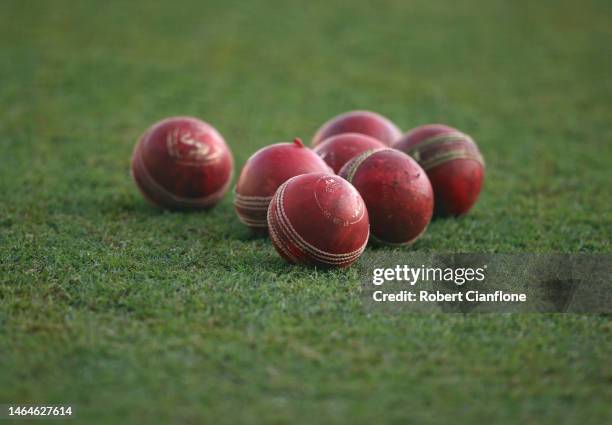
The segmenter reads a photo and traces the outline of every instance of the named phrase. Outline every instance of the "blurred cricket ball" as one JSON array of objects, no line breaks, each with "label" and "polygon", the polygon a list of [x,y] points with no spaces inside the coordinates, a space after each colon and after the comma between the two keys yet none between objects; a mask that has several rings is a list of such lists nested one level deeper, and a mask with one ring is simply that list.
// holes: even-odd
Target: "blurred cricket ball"
[{"label": "blurred cricket ball", "polygon": [[369,233],[368,212],[362,198],[356,189],[345,180],[338,176],[326,173],[311,173],[293,177],[281,185],[276,192],[270,204],[267,215],[270,237],[275,248],[284,259],[291,263],[330,267],[346,267],[354,263],[363,252],[367,244]]},{"label": "blurred cricket ball", "polygon": [[314,150],[333,170],[337,174],[344,164],[358,155],[370,149],[377,149],[386,147],[383,143],[369,136],[357,133],[343,133],[326,139],[316,146]]},{"label": "blurred cricket ball", "polygon": [[431,185],[424,170],[411,157],[395,149],[385,148],[372,151],[367,151],[347,163],[338,174],[354,185],[363,198],[368,210],[370,221],[372,239],[377,242],[392,245],[409,245],[418,239],[425,231],[431,219],[433,213],[434,199]]},{"label": "blurred cricket ball", "polygon": [[156,206],[171,209],[208,209],[215,205],[222,197],[229,187],[233,171],[233,157],[223,138],[217,130],[207,123],[192,117],[171,117],[163,120],[155,124],[146,131],[134,148],[131,163],[131,172],[137,186],[146,200]]},{"label": "blurred cricket ball", "polygon": [[401,130],[387,118],[374,112],[368,111],[350,111],[335,117],[325,123],[316,133],[311,142],[312,146],[316,146],[324,140],[332,136],[344,133],[360,133],[374,138],[389,146],[396,142],[402,135]]},{"label": "blurred cricket ball", "polygon": [[235,189],[234,204],[236,212],[240,220],[253,230],[263,232],[267,227],[266,217],[269,203],[278,187],[291,177],[302,174],[316,172],[330,172],[330,167],[311,149],[304,147],[300,139],[296,138],[292,143],[281,143],[268,146],[259,150],[248,159],[241,172]]},{"label": "blurred cricket ball", "polygon": [[408,154],[418,162],[426,172],[431,182],[435,196],[435,215],[448,215],[457,216],[467,213],[477,200],[481,189],[484,177],[484,160],[474,140],[469,136],[451,127],[439,124],[430,124],[415,128],[402,137],[394,147]]}]

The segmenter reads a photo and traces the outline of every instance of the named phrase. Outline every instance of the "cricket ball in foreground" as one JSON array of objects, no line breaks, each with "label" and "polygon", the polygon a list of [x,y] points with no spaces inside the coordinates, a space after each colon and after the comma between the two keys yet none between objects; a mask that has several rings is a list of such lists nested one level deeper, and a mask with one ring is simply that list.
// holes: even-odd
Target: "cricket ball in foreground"
[{"label": "cricket ball in foreground", "polygon": [[405,154],[394,149],[386,148],[378,150],[367,151],[347,163],[338,174],[354,185],[363,198],[368,210],[371,228],[371,236],[374,241],[391,245],[409,245],[418,239],[425,231],[432,217],[434,204],[433,190],[426,174],[416,161]]},{"label": "cricket ball in foreground", "polygon": [[337,174],[344,164],[356,156],[370,149],[377,149],[386,147],[383,143],[369,136],[358,133],[343,133],[329,138],[317,145],[314,150],[333,170]]},{"label": "cricket ball in foreground", "polygon": [[415,128],[402,137],[394,147],[410,155],[421,165],[428,175],[435,194],[435,214],[443,216],[447,215],[458,216],[467,213],[475,203],[479,195],[484,178],[484,160],[474,140],[469,136],[451,127],[439,124],[430,124]]},{"label": "cricket ball in foreground", "polygon": [[311,142],[312,146],[316,146],[324,140],[332,136],[344,133],[360,133],[374,138],[389,146],[396,142],[402,135],[401,130],[387,118],[374,112],[361,110],[347,112],[333,118],[322,125],[316,133]]},{"label": "cricket ball in foreground", "polygon": [[269,204],[278,187],[291,177],[302,174],[316,172],[330,172],[331,170],[323,160],[311,149],[304,147],[300,139],[296,139],[291,143],[281,143],[268,146],[259,150],[248,159],[241,172],[235,189],[234,204],[236,212],[240,220],[254,231],[261,233],[267,229],[267,212]]},{"label": "cricket ball in foreground", "polygon": [[146,131],[134,148],[131,163],[131,172],[134,180],[145,199],[155,206],[170,209],[207,209],[213,207],[222,197],[229,187],[233,172],[233,157],[221,134],[209,124],[196,118],[183,116],[168,118],[157,123]]},{"label": "cricket ball in foreground", "polygon": [[291,263],[330,267],[347,267],[356,261],[366,247],[369,235],[369,227],[368,212],[362,198],[356,189],[345,180],[338,176],[326,173],[311,173],[293,177],[281,185],[276,192],[270,204],[267,215],[270,238],[275,248],[284,259]]}]

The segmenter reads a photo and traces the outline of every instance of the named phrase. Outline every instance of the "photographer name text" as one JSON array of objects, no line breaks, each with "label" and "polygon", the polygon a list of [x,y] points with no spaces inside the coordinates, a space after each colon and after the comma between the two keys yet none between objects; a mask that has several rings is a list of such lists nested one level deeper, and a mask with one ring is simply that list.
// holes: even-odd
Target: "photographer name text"
[{"label": "photographer name text", "polygon": [[479,267],[448,267],[444,268],[438,267],[427,267],[423,265],[419,267],[411,267],[407,265],[398,265],[392,268],[377,268],[373,270],[372,279],[372,284],[377,287],[381,287],[384,283],[400,283],[411,286],[411,290],[403,290],[387,292],[381,289],[374,290],[371,295],[374,302],[432,302],[436,303],[449,302],[527,302],[527,295],[523,293],[506,292],[501,290],[489,291],[462,289],[454,292],[435,290],[417,290],[413,287],[419,283],[428,282],[433,284],[438,283],[453,283],[459,287],[472,282],[481,283],[485,281],[487,265]]}]

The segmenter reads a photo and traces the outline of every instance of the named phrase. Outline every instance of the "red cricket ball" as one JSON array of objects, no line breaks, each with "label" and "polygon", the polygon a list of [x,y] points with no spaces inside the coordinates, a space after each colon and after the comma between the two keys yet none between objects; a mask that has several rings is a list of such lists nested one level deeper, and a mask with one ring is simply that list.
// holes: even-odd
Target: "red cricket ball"
[{"label": "red cricket ball", "polygon": [[372,151],[367,151],[347,163],[341,170],[339,175],[354,185],[363,198],[368,210],[371,226],[371,233],[373,240],[390,245],[408,245],[417,240],[425,231],[432,217],[434,202],[432,187],[423,169],[411,157],[395,149],[385,148]]},{"label": "red cricket ball", "polygon": [[377,149],[386,147],[383,143],[369,136],[358,133],[343,133],[326,139],[315,147],[314,151],[333,169],[337,174],[344,164],[356,156],[370,149]]},{"label": "red cricket ball", "polygon": [[363,252],[367,244],[369,233],[368,211],[358,191],[346,181],[338,176],[325,173],[311,173],[293,177],[281,185],[276,192],[270,204],[267,215],[270,237],[275,248],[282,257],[291,263],[331,267],[346,267],[354,263]]},{"label": "red cricket ball", "polygon": [[259,150],[248,159],[242,170],[235,189],[234,205],[239,219],[253,230],[265,230],[267,226],[266,216],[269,203],[278,187],[291,177],[302,174],[316,172],[330,172],[330,169],[324,161],[309,148],[304,147],[300,139],[296,138],[293,143],[281,143],[268,146]]},{"label": "red cricket ball", "polygon": [[394,147],[412,156],[423,168],[427,172],[435,194],[435,211],[437,215],[450,215],[457,216],[467,213],[477,200],[481,189],[484,177],[484,160],[476,144],[471,137],[451,127],[439,124],[432,124],[418,127],[405,134]]},{"label": "red cricket ball", "polygon": [[215,205],[222,197],[229,187],[233,171],[233,157],[223,138],[218,131],[206,122],[190,117],[171,117],[156,123],[145,132],[134,148],[131,163],[131,172],[134,180],[145,199],[156,206],[171,209],[208,209]]},{"label": "red cricket ball", "polygon": [[312,146],[316,146],[324,140],[332,136],[343,133],[359,133],[367,135],[376,139],[389,146],[396,142],[402,135],[401,130],[387,118],[374,112],[368,111],[350,111],[337,116],[323,124],[316,133],[311,142]]}]

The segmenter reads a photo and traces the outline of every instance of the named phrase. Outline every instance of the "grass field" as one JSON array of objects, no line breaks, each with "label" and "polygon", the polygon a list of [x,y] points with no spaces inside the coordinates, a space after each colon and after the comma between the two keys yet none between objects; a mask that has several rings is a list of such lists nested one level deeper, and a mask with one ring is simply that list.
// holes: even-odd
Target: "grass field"
[{"label": "grass field", "polygon": [[387,315],[363,311],[357,266],[345,271],[324,271],[285,265],[267,240],[252,238],[235,216],[229,195],[210,213],[166,213],[150,208],[141,198],[128,174],[132,146],[145,128],[167,115],[188,114],[206,119],[222,132],[235,154],[237,170],[258,147],[300,136],[307,140],[324,120],[345,110],[363,108],[381,111],[405,129],[427,122],[447,122],[475,136],[487,161],[486,184],[478,205],[466,218],[435,221],[412,250],[428,252],[609,252],[612,229],[612,4],[607,1],[384,1],[380,2],[196,1],[1,1],[0,12],[0,403],[73,404],[83,423],[451,423],[600,424],[612,421],[611,321],[608,315]]}]

